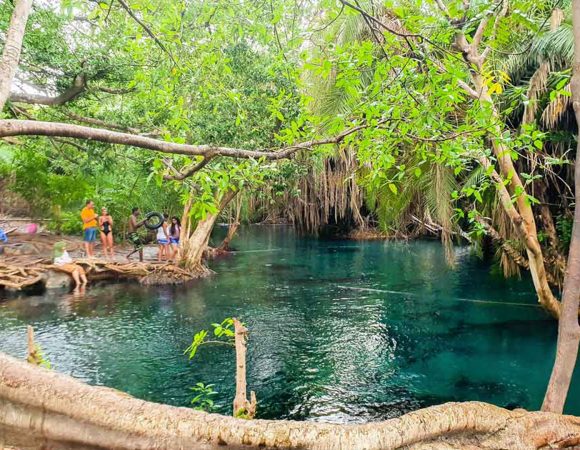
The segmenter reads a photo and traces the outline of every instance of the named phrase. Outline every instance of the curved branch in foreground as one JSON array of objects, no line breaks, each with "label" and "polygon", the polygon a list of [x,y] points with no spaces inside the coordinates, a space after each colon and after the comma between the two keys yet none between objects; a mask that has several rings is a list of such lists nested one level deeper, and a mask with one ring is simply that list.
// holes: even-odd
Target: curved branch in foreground
[{"label": "curved branch in foreground", "polygon": [[87,80],[85,75],[80,74],[75,77],[72,85],[59,95],[54,96],[50,96],[38,94],[22,93],[11,93],[9,98],[11,102],[54,106],[62,105],[76,98],[86,90],[87,86]]},{"label": "curved branch in foreground", "polygon": [[[264,158],[268,160],[279,160],[288,158],[298,151],[316,146],[328,144],[336,144],[340,142],[347,136],[372,125],[363,125],[352,127],[333,137],[325,139],[313,140],[279,149],[274,151],[268,150],[249,150],[218,146],[182,144],[164,141],[147,137],[102,129],[64,123],[8,119],[10,120],[0,120],[0,138],[12,136],[40,136],[63,137],[93,140],[106,143],[132,146],[170,154],[175,154],[211,157],[222,156],[236,158],[255,159]],[[371,126],[377,126],[387,120],[383,120]]]},{"label": "curved branch in foreground", "polygon": [[540,412],[510,411],[488,404],[476,402],[450,403],[420,410],[395,419],[361,425],[347,425],[289,421],[245,420],[138,400],[114,389],[90,386],[68,376],[32,365],[0,353],[0,425],[14,431],[12,435],[22,438],[35,436],[55,442],[66,442],[102,448],[134,449],[141,448],[169,449],[184,448],[209,449],[227,448],[346,449],[395,449],[404,447],[421,448],[473,448],[486,449],[509,448],[513,449],[570,448],[580,443],[580,418]]}]

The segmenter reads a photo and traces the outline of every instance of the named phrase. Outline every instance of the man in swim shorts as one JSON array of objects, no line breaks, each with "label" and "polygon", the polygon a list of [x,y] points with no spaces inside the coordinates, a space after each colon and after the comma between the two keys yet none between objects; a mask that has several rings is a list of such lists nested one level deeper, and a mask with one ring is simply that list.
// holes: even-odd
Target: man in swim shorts
[{"label": "man in swim shorts", "polygon": [[81,217],[83,224],[83,239],[87,258],[92,258],[94,255],[94,248],[98,230],[97,223],[97,215],[94,208],[94,202],[91,200],[87,200],[86,205],[81,212]]},{"label": "man in swim shorts", "polygon": [[143,259],[143,243],[137,231],[145,222],[145,220],[140,221],[136,220],[140,217],[140,209],[136,207],[132,209],[132,213],[129,219],[128,226],[128,239],[133,245],[134,249],[127,256],[128,260],[134,253],[139,252],[139,259],[142,263]]}]

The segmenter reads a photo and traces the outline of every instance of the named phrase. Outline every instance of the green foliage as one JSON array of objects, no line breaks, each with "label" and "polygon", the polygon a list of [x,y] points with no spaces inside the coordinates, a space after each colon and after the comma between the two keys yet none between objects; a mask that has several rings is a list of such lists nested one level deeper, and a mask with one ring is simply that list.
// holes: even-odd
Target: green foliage
[{"label": "green foliage", "polygon": [[194,396],[190,402],[194,409],[198,410],[202,410],[208,412],[212,412],[214,405],[214,400],[211,398],[219,394],[213,389],[214,385],[210,384],[205,385],[204,383],[199,382],[191,389],[194,394]]},{"label": "green foliage", "polygon": [[556,228],[558,235],[559,240],[566,251],[568,250],[570,245],[572,233],[573,223],[573,219],[568,216],[561,215],[556,218]]},{"label": "green foliage", "polygon": [[[227,318],[220,323],[212,323],[213,335],[217,340],[207,340],[209,333],[207,330],[201,330],[194,335],[192,342],[188,348],[183,352],[188,355],[190,360],[194,358],[200,346],[208,344],[219,344],[233,346],[234,344],[233,340],[235,336],[233,328],[233,319]],[[202,410],[210,412],[215,404],[212,398],[218,394],[213,388],[213,384],[206,385],[199,382],[191,389],[195,395],[191,401],[191,404],[194,405],[194,409]]]},{"label": "green foliage", "polygon": [[34,351],[28,358],[28,362],[48,369],[52,368],[51,364],[48,358],[44,354],[43,350],[39,344],[35,343],[34,346]]},{"label": "green foliage", "polygon": [[235,335],[233,329],[233,319],[227,318],[220,323],[213,323],[212,326],[214,328],[213,335],[217,338],[224,338],[224,339],[209,341],[206,340],[209,333],[207,330],[201,330],[194,335],[192,342],[188,348],[184,352],[184,354],[188,354],[190,361],[195,356],[199,347],[205,344],[218,344],[233,345],[233,339]]},{"label": "green foliage", "polygon": [[200,345],[204,344],[206,338],[208,333],[206,330],[202,330],[195,334],[191,344],[190,345],[184,352],[185,353],[189,353],[189,359],[192,359],[195,355]]},{"label": "green foliage", "polygon": [[[363,190],[365,209],[382,230],[405,230],[412,217],[441,225],[444,241],[460,226],[470,222],[476,233],[484,233],[477,219],[485,213],[497,223],[502,218],[492,213],[497,204],[495,171],[480,169],[482,157],[498,166],[491,144],[503,146],[518,168],[525,187],[512,190],[512,202],[522,198],[533,206],[540,201],[534,194],[538,182],[566,177],[567,151],[573,142],[567,125],[572,34],[568,17],[559,28],[549,32],[548,20],[555,3],[511,0],[505,17],[498,17],[501,8],[490,0],[471,2],[468,12],[462,0],[445,0],[446,12],[442,13],[437,2],[361,1],[356,4],[381,22],[369,22],[357,11],[331,0],[319,0],[296,7],[295,2],[280,0],[267,7],[251,2],[234,3],[223,1],[196,4],[180,1],[131,0],[130,7],[149,32],[116,3],[66,0],[57,7],[37,4],[28,26],[20,70],[25,80],[48,92],[64,91],[80,73],[89,80],[87,90],[65,106],[7,109],[5,114],[42,120],[79,121],[78,116],[96,119],[111,128],[137,134],[152,134],[166,141],[261,150],[336,136],[355,126],[361,128],[340,141],[305,150],[292,161],[278,162],[216,158],[186,180],[168,181],[166,176],[202,163],[202,157],[160,154],[133,148],[64,139],[22,138],[8,153],[0,147],[3,171],[15,173],[12,188],[30,202],[36,215],[54,218],[53,228],[69,233],[78,233],[77,215],[87,197],[112,212],[117,232],[133,206],[175,214],[193,197],[191,215],[194,221],[216,212],[225,193],[235,191],[249,205],[249,196],[271,206],[277,198],[300,197],[297,179],[314,173],[313,183],[323,191],[326,178],[318,177],[334,158],[349,156],[353,170],[348,176]],[[455,23],[462,21],[467,41],[471,41],[482,18],[489,16],[480,51],[490,52],[481,67],[468,64],[457,47]],[[480,81],[491,101],[478,101],[463,87]],[[197,333],[187,351],[194,358],[199,346],[208,342],[207,330]],[[533,123],[522,124],[523,110],[537,105]],[[227,325],[214,326],[215,337],[229,338]],[[542,63],[550,63],[544,77],[533,77]],[[1,9],[0,24],[7,25],[9,8]],[[85,17],[86,28],[77,28],[77,17]],[[507,184],[513,174],[503,174]],[[501,231],[511,238],[508,226]]]}]

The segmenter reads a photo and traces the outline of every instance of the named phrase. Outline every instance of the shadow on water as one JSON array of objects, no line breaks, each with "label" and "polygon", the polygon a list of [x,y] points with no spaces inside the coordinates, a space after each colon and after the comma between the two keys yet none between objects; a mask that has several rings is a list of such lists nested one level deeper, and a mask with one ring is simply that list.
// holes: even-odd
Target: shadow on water
[{"label": "shadow on water", "polygon": [[[192,363],[182,354],[195,332],[227,317],[239,316],[249,327],[248,382],[259,398],[259,417],[342,422],[362,422],[394,417],[419,408],[448,401],[481,400],[508,407],[539,408],[555,352],[556,326],[537,305],[530,280],[505,280],[490,273],[489,267],[463,249],[458,249],[458,265],[448,267],[439,242],[365,242],[327,241],[299,238],[286,227],[251,227],[243,229],[235,242],[237,253],[212,263],[218,275],[183,287],[145,287],[134,284],[93,285],[83,297],[61,292],[0,300],[0,350],[22,358],[26,350],[26,324],[35,326],[37,338],[55,369],[94,384],[111,386],[147,400],[187,406],[191,398],[190,387],[197,382],[213,383],[219,394],[215,410],[229,415],[234,392],[234,352],[224,347],[203,347]],[[580,414],[580,388],[574,384],[567,407],[569,413]]]}]

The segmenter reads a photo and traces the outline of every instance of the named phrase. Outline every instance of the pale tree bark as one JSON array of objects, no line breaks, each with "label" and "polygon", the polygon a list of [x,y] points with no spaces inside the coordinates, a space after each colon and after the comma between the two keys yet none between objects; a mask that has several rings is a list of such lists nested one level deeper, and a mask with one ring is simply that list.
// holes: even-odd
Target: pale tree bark
[{"label": "pale tree bark", "polygon": [[[479,48],[489,23],[490,14],[486,14],[480,23],[472,39],[468,41],[462,29],[457,30],[455,44],[460,51],[466,62],[473,65],[476,70],[470,71],[473,88],[465,89],[474,99],[486,105],[491,111],[495,124],[490,131],[493,153],[496,159],[502,179],[494,181],[500,197],[504,196],[506,187],[510,198],[510,202],[502,201],[502,205],[512,220],[525,246],[528,258],[530,271],[539,302],[543,307],[555,317],[560,317],[560,303],[553,294],[549,285],[541,246],[538,239],[537,230],[533,210],[531,204],[526,197],[526,190],[514,165],[510,150],[501,140],[504,131],[500,125],[501,119],[486,82],[481,74],[484,63],[491,50],[489,44],[481,53]],[[495,38],[500,21],[507,13],[509,5],[508,0],[501,0],[496,7],[496,15],[491,33],[491,39]],[[439,5],[443,12],[449,17],[449,13],[443,6]],[[511,196],[516,196],[516,201],[512,208]],[[506,186],[502,180],[509,180]]]},{"label": "pale tree bark", "polygon": [[247,339],[248,329],[236,318],[234,318],[235,347],[236,353],[236,392],[233,404],[233,417],[243,417],[247,419],[253,419],[255,415],[257,402],[255,393],[251,390],[250,397],[250,401],[247,400],[247,376],[246,365]]},{"label": "pale tree bark", "polygon": [[235,196],[238,191],[229,190],[216,200],[218,203],[218,210],[214,213],[207,213],[205,217],[198,221],[194,231],[190,233],[191,223],[189,216],[190,204],[187,213],[184,212],[182,224],[182,236],[180,240],[180,257],[181,265],[187,270],[194,272],[201,272],[206,270],[202,263],[202,257],[208,245],[209,240],[217,218],[224,209]]},{"label": "pale tree bark", "polygon": [[11,102],[32,104],[51,106],[58,106],[70,102],[76,98],[86,90],[87,84],[86,76],[84,74],[80,74],[75,77],[71,86],[60,94],[52,96],[39,94],[24,93],[11,93],[9,98]]},{"label": "pale tree bark", "polygon": [[303,142],[276,149],[249,150],[211,145],[204,145],[180,144],[144,136],[65,123],[24,120],[5,119],[0,121],[0,138],[14,136],[34,136],[65,137],[91,140],[106,143],[132,146],[169,154],[178,154],[192,156],[204,156],[208,161],[217,156],[223,156],[233,158],[280,160],[289,158],[299,151],[322,145],[337,144],[343,141],[347,136],[372,126],[375,127],[387,121],[383,120],[376,123],[359,125],[347,129],[337,135],[327,138]]},{"label": "pale tree bark", "polygon": [[32,0],[15,0],[14,5],[14,9],[6,35],[5,43],[2,56],[0,63],[0,110],[1,112],[10,94],[11,85],[17,70],[20,58],[24,33],[32,5]]},{"label": "pale tree bark", "polygon": [[68,376],[31,365],[0,353],[0,426],[7,427],[20,437],[41,438],[44,443],[60,442],[66,444],[50,448],[69,448],[70,444],[101,448],[130,449],[237,449],[246,448],[327,450],[350,449],[383,450],[409,448],[421,449],[448,448],[506,449],[571,448],[580,445],[580,418],[544,412],[510,411],[489,404],[474,402],[445,404],[413,412],[396,419],[360,425],[346,425],[309,422],[258,420],[244,420],[183,408],[152,403],[136,399],[113,389],[89,386]]},{"label": "pale tree bark", "polygon": [[[580,339],[580,326],[578,320],[578,311],[580,300],[580,132],[579,132],[575,165],[575,207],[572,234],[563,291],[561,313],[558,330],[556,357],[545,398],[541,410],[561,413],[563,411],[577,358]],[[571,81],[572,102],[577,123],[580,128],[580,0],[572,0],[572,13],[574,40],[574,54],[573,75]]]}]

